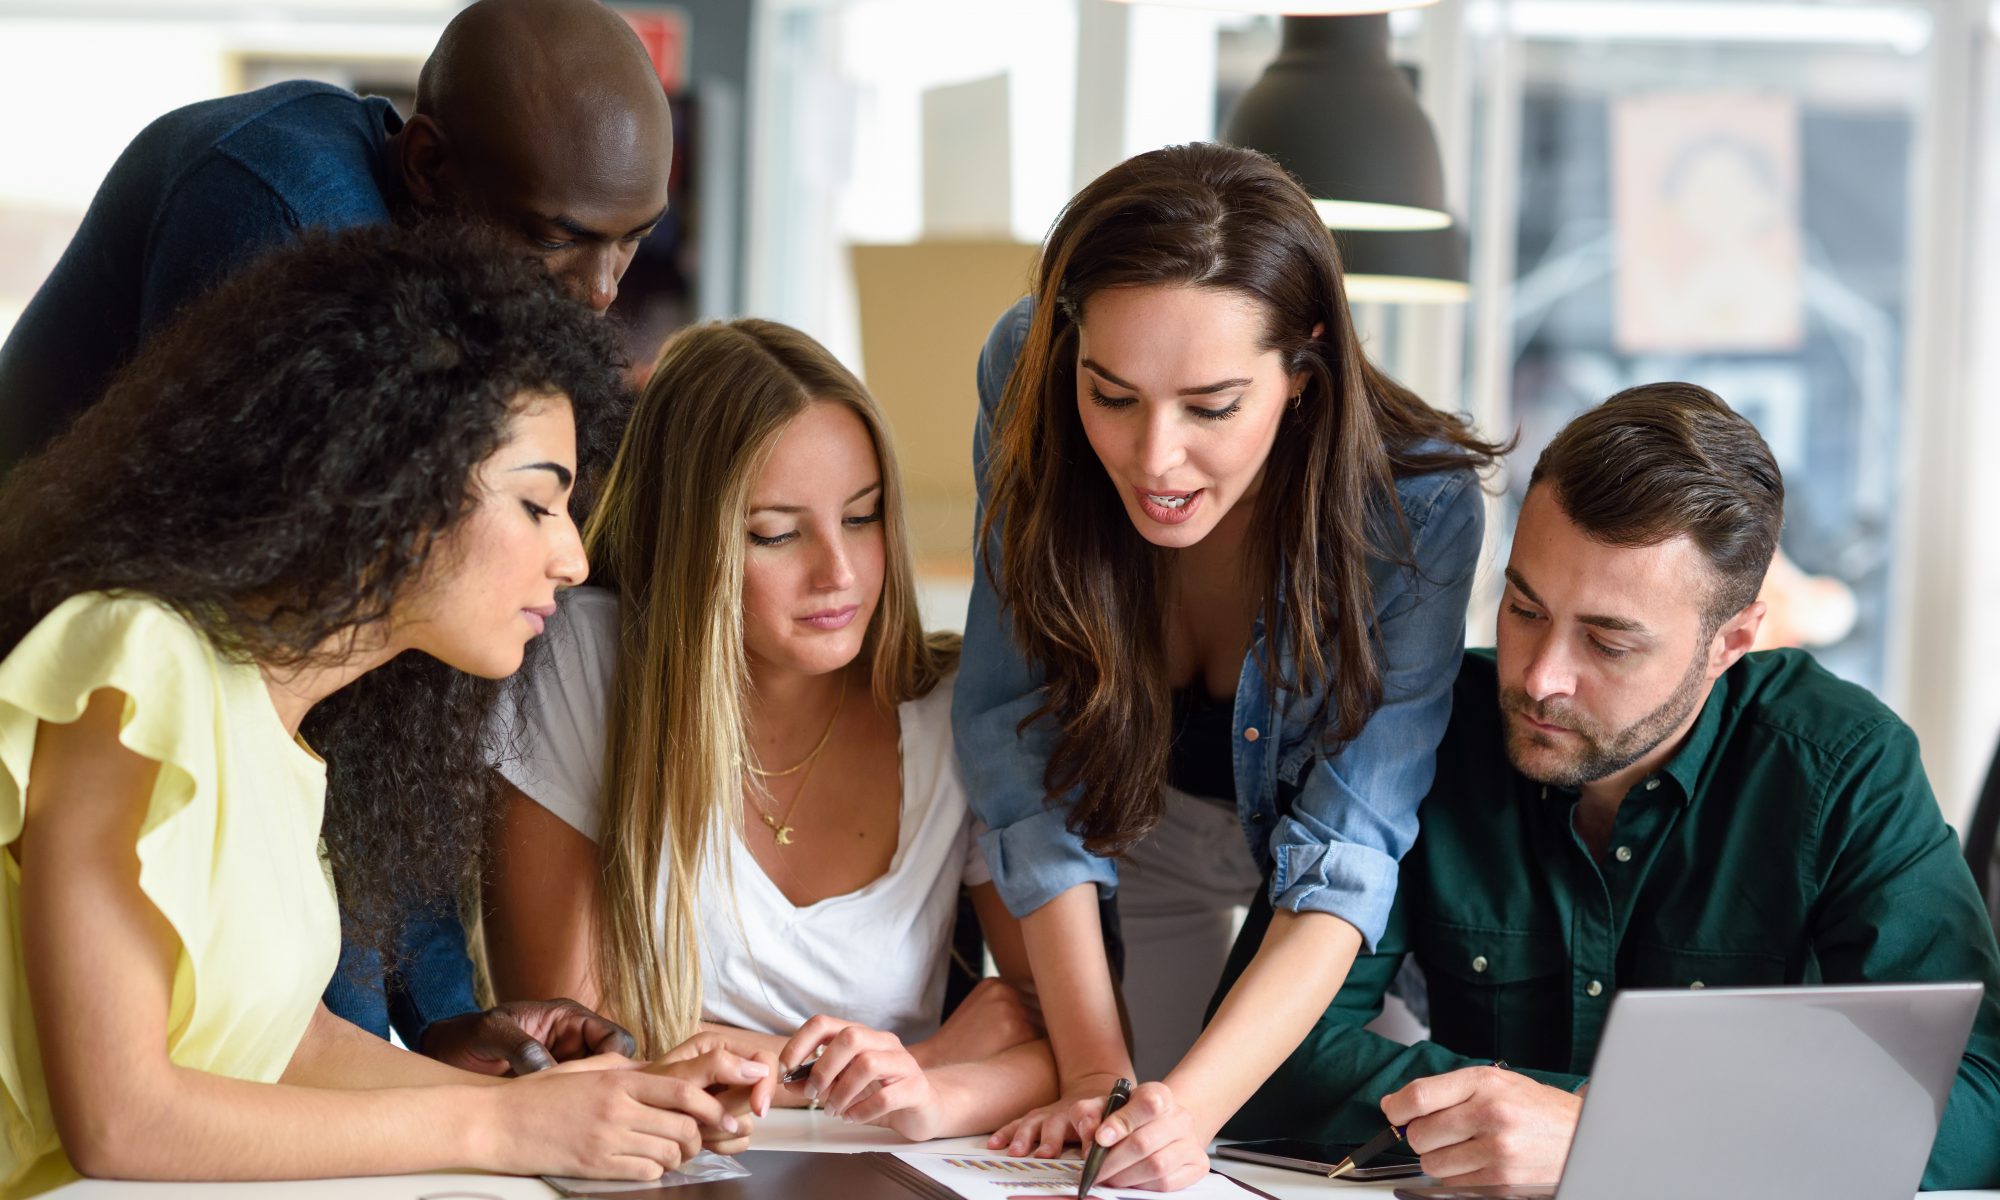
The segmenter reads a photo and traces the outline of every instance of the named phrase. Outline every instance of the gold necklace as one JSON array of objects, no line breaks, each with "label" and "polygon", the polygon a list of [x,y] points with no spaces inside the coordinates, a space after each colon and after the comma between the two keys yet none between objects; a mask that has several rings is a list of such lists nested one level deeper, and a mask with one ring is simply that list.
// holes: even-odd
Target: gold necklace
[{"label": "gold necklace", "polygon": [[843,670],[840,689],[834,710],[822,735],[815,747],[799,762],[788,768],[773,770],[763,769],[754,764],[746,764],[751,773],[761,778],[783,777],[797,772],[814,761],[828,744],[846,695],[848,679],[847,673]]},{"label": "gold necklace", "polygon": [[752,772],[764,777],[786,775],[805,769],[792,798],[781,817],[774,816],[759,794],[761,787],[752,792],[753,802],[759,817],[773,833],[775,845],[782,847],[792,845],[795,829],[788,821],[795,810],[809,781],[812,767],[828,741],[835,725],[846,695],[847,676],[843,674],[841,688],[834,711],[818,744],[798,765],[782,771],[762,771],[753,766],[749,767]]}]

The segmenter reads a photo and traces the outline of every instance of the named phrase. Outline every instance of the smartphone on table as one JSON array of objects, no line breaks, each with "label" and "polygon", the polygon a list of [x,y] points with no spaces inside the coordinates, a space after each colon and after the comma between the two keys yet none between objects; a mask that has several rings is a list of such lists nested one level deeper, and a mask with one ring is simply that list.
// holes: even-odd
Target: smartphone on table
[{"label": "smartphone on table", "polygon": [[[1359,1147],[1360,1143],[1322,1143],[1298,1139],[1266,1139],[1225,1144],[1215,1149],[1218,1157],[1258,1163],[1325,1176]],[[1398,1146],[1344,1177],[1358,1182],[1412,1177],[1422,1173],[1418,1157],[1405,1146]]]}]

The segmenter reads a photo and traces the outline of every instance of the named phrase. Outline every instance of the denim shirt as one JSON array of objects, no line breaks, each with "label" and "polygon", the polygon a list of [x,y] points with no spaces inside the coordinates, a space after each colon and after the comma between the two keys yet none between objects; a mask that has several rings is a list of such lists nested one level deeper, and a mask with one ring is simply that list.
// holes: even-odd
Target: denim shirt
[{"label": "denim shirt", "polygon": [[[1482,543],[1485,505],[1473,471],[1460,469],[1403,478],[1394,487],[1410,536],[1414,570],[1371,557],[1367,565],[1379,627],[1383,701],[1356,738],[1330,752],[1308,726],[1320,697],[1269,690],[1262,662],[1266,632],[1260,618],[1241,669],[1234,702],[1233,771],[1238,818],[1254,859],[1267,876],[1271,903],[1284,911],[1333,913],[1354,926],[1371,949],[1384,930],[1396,889],[1398,861],[1416,839],[1418,804],[1430,787],[1464,641],[1465,613]],[[977,560],[953,715],[954,732],[973,810],[988,827],[981,843],[999,892],[1013,913],[1024,916],[1077,884],[1092,882],[1108,894],[1117,884],[1116,862],[1091,853],[1065,825],[1073,796],[1049,804],[1042,780],[1059,731],[1048,717],[1017,734],[1019,723],[1042,703],[1043,672],[1017,648],[982,555]],[[977,371],[981,410],[973,452],[983,520],[990,425],[1033,315],[1029,297],[999,318],[981,354]],[[1286,651],[1279,664],[1290,675],[1293,655]]]},{"label": "denim shirt", "polygon": [[275,247],[289,244],[307,229],[333,230],[387,223],[402,194],[384,149],[402,122],[386,99],[366,98],[324,83],[293,81],[175,109],[152,122],[123,150],[94,197],[77,233],[0,348],[0,476],[54,438],[99,397],[110,377],[192,298]]}]

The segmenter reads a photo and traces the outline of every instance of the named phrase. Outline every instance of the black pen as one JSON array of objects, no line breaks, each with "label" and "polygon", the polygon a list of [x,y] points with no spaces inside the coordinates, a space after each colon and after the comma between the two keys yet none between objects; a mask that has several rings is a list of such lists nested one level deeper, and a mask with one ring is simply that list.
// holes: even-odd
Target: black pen
[{"label": "black pen", "polygon": [[[1341,1178],[1367,1165],[1382,1154],[1405,1141],[1407,1133],[1407,1125],[1397,1127],[1392,1125],[1357,1149],[1328,1172],[1328,1179]],[[1488,1065],[1504,1070],[1509,1068],[1505,1060],[1495,1060]]]},{"label": "black pen", "polygon": [[1327,1177],[1331,1179],[1341,1178],[1367,1164],[1395,1146],[1404,1143],[1408,1126],[1390,1126],[1357,1149],[1330,1170]]},{"label": "black pen", "polygon": [[[1077,1195],[1080,1200],[1085,1200],[1099,1173],[1106,1150],[1105,1146],[1097,1142],[1093,1136],[1092,1144],[1085,1158],[1079,1182]],[[1099,1128],[1129,1100],[1133,1084],[1128,1079],[1120,1078],[1114,1084],[1107,1099],[1104,1112],[1099,1123]]]}]

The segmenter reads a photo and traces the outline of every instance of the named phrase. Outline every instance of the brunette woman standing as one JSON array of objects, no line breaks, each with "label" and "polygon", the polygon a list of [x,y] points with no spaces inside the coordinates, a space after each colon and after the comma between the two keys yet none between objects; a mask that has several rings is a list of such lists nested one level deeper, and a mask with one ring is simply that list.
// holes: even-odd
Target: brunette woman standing
[{"label": "brunette woman standing", "polygon": [[[1369,365],[1351,326],[1336,249],[1302,188],[1266,156],[1216,144],[1144,153],[1108,171],[1070,201],[1044,246],[1033,293],[1001,317],[981,356],[975,457],[982,493],[982,547],[954,708],[955,737],[995,883],[1021,926],[1061,1080],[1061,1098],[1001,1128],[992,1145],[1050,1156],[1072,1139],[1111,1146],[1101,1178],[1109,1186],[1179,1189],[1207,1170],[1206,1143],[1322,1015],[1359,950],[1382,932],[1446,720],[1484,524],[1478,475],[1500,452]],[[1254,957],[1189,1049],[1108,1121],[1101,1110],[1112,1080],[1133,1074],[1099,899],[1119,884],[1127,862],[1126,904],[1216,911],[1256,899],[1236,953]],[[1220,973],[1220,950],[1203,966],[1179,965],[1177,989],[1205,996]]]}]

